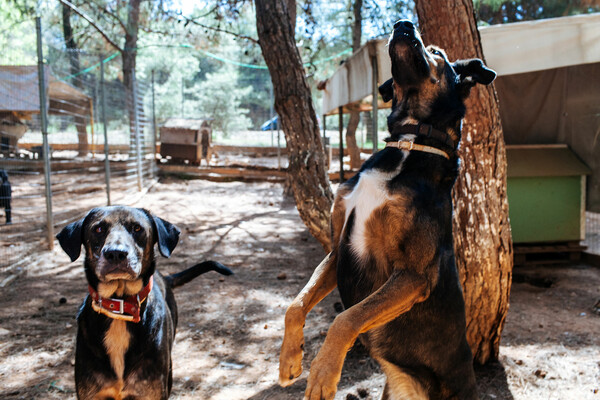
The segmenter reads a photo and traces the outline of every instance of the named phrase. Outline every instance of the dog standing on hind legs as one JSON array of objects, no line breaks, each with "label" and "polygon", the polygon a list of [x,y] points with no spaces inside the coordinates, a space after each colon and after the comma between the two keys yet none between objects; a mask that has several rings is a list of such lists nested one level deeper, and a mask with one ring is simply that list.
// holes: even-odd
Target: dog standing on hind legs
[{"label": "dog standing on hind legs", "polygon": [[172,385],[172,369],[171,352],[178,320],[173,288],[183,285],[201,274],[212,270],[224,275],[233,274],[228,268],[215,261],[205,261],[176,274],[163,276],[157,271],[153,245],[157,244],[161,255],[168,258],[178,243],[180,231],[177,227],[143,209],[119,206],[93,208],[84,218],[68,225],[57,235],[60,245],[73,262],[79,257],[82,244],[85,251],[84,267],[90,295],[86,297],[77,317],[78,325],[75,358],[75,378],[77,398],[81,400],[163,400],[168,398]]},{"label": "dog standing on hind legs", "polygon": [[464,101],[475,84],[490,84],[497,75],[478,59],[449,62],[443,50],[433,46],[425,47],[418,32],[410,21],[403,20],[396,23],[389,44],[393,78],[379,87],[384,101],[393,101],[388,123],[389,134],[386,147],[366,161],[357,175],[340,186],[335,198],[331,218],[333,250],[316,269],[308,283],[288,308],[285,318],[285,332],[280,357],[280,385],[289,386],[301,375],[304,342],[303,327],[307,313],[337,286],[346,310],[336,317],[329,330],[324,343],[311,365],[305,396],[309,400],[334,399],[346,353],[359,337],[385,373],[386,381],[382,400],[445,399],[470,400],[478,399],[471,351],[467,343],[464,302],[455,262],[452,232],[452,206],[451,191],[458,173],[459,161],[457,154],[465,108]]}]

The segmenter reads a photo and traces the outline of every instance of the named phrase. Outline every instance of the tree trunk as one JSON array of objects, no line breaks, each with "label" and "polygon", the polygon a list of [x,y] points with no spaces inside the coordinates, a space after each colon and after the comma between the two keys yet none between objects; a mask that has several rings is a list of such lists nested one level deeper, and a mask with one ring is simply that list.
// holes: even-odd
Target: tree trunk
[{"label": "tree trunk", "polygon": [[[347,126],[346,135],[346,141],[348,152],[350,156],[350,165],[351,169],[359,169],[362,163],[360,159],[360,150],[358,147],[356,139],[356,132],[360,119],[360,114],[357,110],[350,113],[350,118]],[[352,29],[352,49],[354,54],[361,46],[362,28],[362,10],[363,0],[353,0],[353,9],[354,19]]]},{"label": "tree trunk", "polygon": [[[80,63],[78,49],[73,35],[73,31],[71,23],[71,8],[61,3],[62,11],[62,17],[64,40],[69,56],[70,67],[71,75],[77,74],[80,70]],[[87,116],[81,115],[74,116],[74,121],[78,136],[78,156],[87,156],[89,150],[89,146],[87,132]],[[82,76],[72,79],[72,84],[76,87],[81,89],[83,85],[81,82]]]},{"label": "tree trunk", "polygon": [[295,43],[286,3],[282,0],[255,0],[258,37],[262,53],[269,70],[274,89],[275,109],[280,119],[282,128],[286,137],[289,161],[288,178],[291,184],[299,214],[313,236],[329,251],[331,246],[329,226],[330,210],[333,198],[327,175],[327,165],[319,133],[317,118],[312,102],[311,93],[306,80],[301,58]]},{"label": "tree trunk", "polygon": [[[454,205],[453,226],[457,262],[465,297],[467,320],[467,336],[476,361],[482,364],[498,356],[500,338],[508,308],[513,259],[506,190],[506,154],[499,114],[498,101],[494,87],[477,85],[466,102],[467,112],[463,126],[460,156],[463,160],[459,178],[453,191]],[[446,0],[417,0],[416,5],[422,36],[426,43],[438,45],[446,50],[451,60],[476,57],[484,59],[471,0],[458,1],[449,6]]]},{"label": "tree trunk", "polygon": [[292,35],[294,38],[295,36],[296,20],[297,15],[296,8],[296,0],[286,0],[287,2],[287,7],[291,25]]},{"label": "tree trunk", "polygon": [[136,66],[136,57],[139,21],[140,4],[141,0],[130,0],[128,6],[128,16],[126,25],[125,42],[122,53],[122,68],[124,85],[130,96],[132,92],[132,74]]},{"label": "tree trunk", "polygon": [[133,97],[133,76],[136,65],[137,45],[139,21],[140,4],[141,0],[130,0],[128,4],[128,10],[125,34],[125,41],[124,46],[121,52],[122,60],[123,83],[125,88],[129,118],[130,128],[130,155],[136,154],[137,150],[135,143],[135,99]]}]

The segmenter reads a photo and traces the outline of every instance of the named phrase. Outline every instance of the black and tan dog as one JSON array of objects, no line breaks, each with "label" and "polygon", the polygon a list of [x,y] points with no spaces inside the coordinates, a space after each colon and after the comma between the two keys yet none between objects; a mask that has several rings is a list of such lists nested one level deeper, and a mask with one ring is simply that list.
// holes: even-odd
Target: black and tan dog
[{"label": "black and tan dog", "polygon": [[3,169],[0,169],[0,208],[4,208],[5,212],[5,220],[7,225],[12,224],[12,211],[11,207],[12,193],[12,189],[7,172]]},{"label": "black and tan dog", "polygon": [[154,252],[155,242],[162,256],[168,257],[177,245],[180,232],[177,227],[143,209],[117,206],[92,209],[83,219],[66,226],[57,236],[61,246],[73,262],[79,257],[82,244],[85,250],[85,272],[90,292],[79,312],[75,367],[75,380],[78,399],[112,400],[168,399],[172,384],[172,371],[171,352],[177,324],[177,308],[172,288],[182,285],[199,275],[212,270],[225,275],[233,274],[229,269],[214,261],[206,261],[177,274],[164,277],[156,271]]},{"label": "black and tan dog", "polygon": [[334,203],[331,222],[333,250],[316,269],[309,282],[289,307],[285,319],[285,333],[280,358],[280,384],[287,387],[302,373],[303,330],[306,314],[337,285],[346,310],[337,316],[329,330],[324,343],[311,365],[305,398],[311,400],[334,399],[345,356],[359,335],[373,358],[379,362],[387,379],[382,399],[446,399],[469,400],[478,398],[471,354],[466,338],[464,302],[455,263],[451,222],[452,208],[451,190],[457,176],[459,161],[456,152],[461,132],[461,121],[465,112],[464,100],[475,83],[491,84],[496,74],[477,59],[449,62],[444,52],[436,47],[425,47],[412,22],[399,20],[395,25],[389,44],[393,78],[379,89],[386,102],[393,98],[392,112],[388,119],[390,134],[386,147],[366,161],[358,174],[339,187]]}]

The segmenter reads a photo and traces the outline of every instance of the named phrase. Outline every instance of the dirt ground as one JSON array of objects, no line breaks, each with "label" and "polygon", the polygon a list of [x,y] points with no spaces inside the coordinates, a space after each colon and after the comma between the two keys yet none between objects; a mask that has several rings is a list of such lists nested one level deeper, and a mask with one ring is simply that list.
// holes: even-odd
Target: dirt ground
[{"label": "dirt ground", "polygon": [[[159,259],[159,269],[168,274],[206,259],[217,260],[231,267],[236,275],[225,278],[211,272],[176,290],[180,320],[173,353],[174,377],[173,399],[274,399],[289,400],[302,398],[308,367],[323,341],[325,332],[335,316],[339,296],[334,292],[309,314],[305,330],[306,343],[305,372],[297,383],[285,390],[277,385],[278,355],[283,333],[283,317],[286,307],[303,286],[324,255],[322,248],[309,234],[292,203],[282,198],[282,185],[270,183],[221,183],[167,179],[158,182],[137,204],[178,225],[184,234],[171,259]],[[516,269],[509,312],[501,346],[499,362],[476,369],[482,399],[600,399],[600,317],[593,307],[600,298],[600,269],[581,264],[577,265]],[[25,255],[32,259],[26,270],[0,290],[0,399],[74,399],[73,367],[76,330],[75,314],[87,290],[81,260],[71,263],[57,245],[53,252],[45,252],[41,243],[36,251]],[[384,381],[383,375],[361,346],[357,344],[348,354],[336,399],[379,399]],[[0,282],[4,281],[13,270],[0,270]]]}]

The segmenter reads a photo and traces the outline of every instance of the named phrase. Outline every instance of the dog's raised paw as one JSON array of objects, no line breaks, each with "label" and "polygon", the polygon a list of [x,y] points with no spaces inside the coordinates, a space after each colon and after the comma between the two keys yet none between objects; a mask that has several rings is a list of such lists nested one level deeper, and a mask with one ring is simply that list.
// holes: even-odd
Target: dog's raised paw
[{"label": "dog's raised paw", "polygon": [[280,362],[280,366],[279,385],[282,387],[287,387],[291,385],[296,382],[302,373],[303,369],[301,363],[301,358],[299,363],[294,362],[288,363],[282,360]]}]

